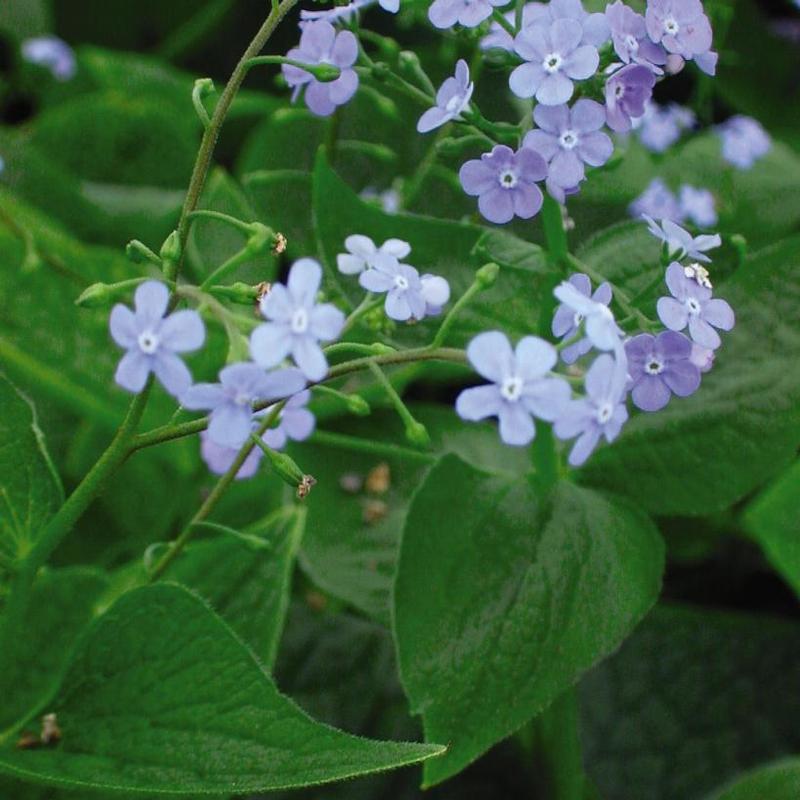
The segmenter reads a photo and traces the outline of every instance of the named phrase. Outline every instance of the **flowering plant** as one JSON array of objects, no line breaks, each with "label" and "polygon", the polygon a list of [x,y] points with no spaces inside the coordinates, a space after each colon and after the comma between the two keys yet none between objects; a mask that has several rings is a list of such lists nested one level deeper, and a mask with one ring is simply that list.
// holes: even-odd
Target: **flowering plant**
[{"label": "flowering plant", "polygon": [[[759,734],[758,721],[737,719],[734,741],[681,692],[653,712],[642,700],[633,713],[622,701],[690,683],[737,656],[739,622],[658,600],[719,601],[685,589],[687,572],[751,560],[757,543],[780,577],[800,591],[796,545],[800,388],[797,272],[800,160],[779,115],[755,119],[761,87],[740,74],[759,22],[719,1],[357,0],[332,6],[273,0],[223,89],[179,69],[196,46],[214,64],[215,27],[227,4],[207,2],[165,40],[156,59],[70,44],[40,29],[8,26],[15,56],[0,131],[0,248],[5,262],[0,339],[0,789],[25,800],[46,785],[58,794],[251,796],[336,783],[335,797],[417,797],[414,769],[340,785],[341,780],[422,764],[423,784],[442,797],[678,798],[693,755],[679,755],[664,776],[633,768],[650,724],[656,755],[670,759],[668,737],[695,742],[694,721],[725,766],[706,764],[690,796],[701,798],[744,768],[800,748],[794,728],[748,751],[743,730]],[[773,797],[748,787],[800,775],[800,760],[757,772],[718,797]],[[789,690],[769,669],[743,680],[754,708]],[[768,620],[742,634],[755,652],[781,624]],[[36,110],[14,126],[20,95]]]}]

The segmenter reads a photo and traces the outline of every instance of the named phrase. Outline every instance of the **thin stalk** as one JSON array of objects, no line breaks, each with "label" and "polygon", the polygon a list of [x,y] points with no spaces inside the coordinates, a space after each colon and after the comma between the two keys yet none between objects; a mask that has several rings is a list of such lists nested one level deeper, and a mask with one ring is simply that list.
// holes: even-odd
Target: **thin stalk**
[{"label": "thin stalk", "polygon": [[309,440],[312,444],[316,444],[375,455],[379,457],[403,459],[422,463],[431,464],[435,463],[438,456],[390,443],[372,441],[337,433],[322,431],[316,431]]},{"label": "thin stalk", "polygon": [[544,229],[546,248],[554,263],[563,269],[569,257],[567,238],[564,228],[561,207],[553,198],[546,194],[544,198],[542,209],[542,220]]}]

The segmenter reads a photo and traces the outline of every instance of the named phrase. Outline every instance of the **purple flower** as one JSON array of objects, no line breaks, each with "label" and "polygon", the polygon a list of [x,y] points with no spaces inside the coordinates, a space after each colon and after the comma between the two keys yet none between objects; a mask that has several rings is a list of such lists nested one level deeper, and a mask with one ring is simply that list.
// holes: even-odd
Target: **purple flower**
[{"label": "purple flower", "polygon": [[666,52],[662,46],[651,41],[648,36],[644,17],[619,0],[606,7],[605,15],[610,28],[615,51],[617,55],[624,64],[635,63],[651,68],[654,72],[661,73],[660,67],[666,63],[667,57]]},{"label": "purple flower", "polygon": [[420,277],[421,285],[421,292],[426,304],[425,316],[434,316],[440,314],[444,305],[450,300],[450,287],[448,281],[443,277],[430,274],[425,274]]},{"label": "purple flower", "polygon": [[694,59],[699,69],[706,74],[712,77],[716,75],[716,70],[719,57],[718,53],[714,51],[708,50],[707,52],[696,55]]},{"label": "purple flower", "polygon": [[431,22],[436,28],[447,29],[458,23],[465,27],[475,27],[491,16],[494,7],[505,5],[508,0],[434,0],[429,9],[428,15]]},{"label": "purple flower", "polygon": [[76,74],[76,59],[73,51],[67,43],[55,36],[42,36],[27,39],[21,43],[21,53],[23,58],[30,63],[45,67],[59,81],[68,81]]},{"label": "purple flower", "polygon": [[523,337],[513,351],[506,335],[497,331],[479,334],[467,346],[467,356],[474,369],[492,384],[466,389],[460,393],[456,402],[456,411],[463,420],[476,421],[494,416],[498,418],[501,439],[508,445],[527,445],[535,436],[533,416],[551,422],[555,420],[560,410],[570,398],[571,390],[564,379],[546,377],[557,361],[557,354],[553,346],[541,339],[530,336]]},{"label": "purple flower", "polygon": [[594,45],[581,45],[583,26],[574,19],[560,18],[548,25],[534,25],[520,32],[515,39],[515,51],[527,62],[514,69],[508,82],[513,93],[522,98],[536,97],[537,101],[546,105],[559,105],[567,102],[573,94],[573,80],[584,80],[595,74],[599,64],[599,53]]},{"label": "purple flower", "polygon": [[198,350],[205,341],[205,327],[199,315],[195,310],[180,310],[165,317],[169,299],[169,291],[165,285],[156,281],[146,281],[137,288],[134,298],[135,312],[121,304],[114,305],[109,321],[111,336],[117,344],[127,350],[116,370],[115,379],[118,385],[134,393],[142,392],[150,372],[154,373],[167,391],[178,398],[192,383],[191,373],[177,354]]},{"label": "purple flower", "polygon": [[663,45],[667,52],[678,54],[687,60],[708,52],[712,42],[712,32],[710,24],[704,12],[701,0],[648,0],[645,16],[647,31],[652,41]]},{"label": "purple flower", "polygon": [[695,123],[695,116],[691,111],[676,104],[670,104],[662,108],[652,101],[645,105],[644,113],[641,118],[633,121],[632,126],[637,132],[641,143],[650,151],[660,153],[665,151],[680,139],[683,131],[692,127]]},{"label": "purple flower", "polygon": [[378,248],[370,237],[358,234],[354,234],[345,238],[345,247],[349,252],[337,255],[337,267],[342,274],[353,275],[358,274],[375,266],[375,260],[378,255],[388,255],[400,260],[410,254],[411,250],[409,243],[399,239],[388,239]]},{"label": "purple flower", "polygon": [[715,358],[715,351],[710,349],[705,348],[693,343],[692,350],[690,358],[691,362],[697,366],[701,373],[706,373],[712,369]]},{"label": "purple flower", "polygon": [[361,273],[359,282],[363,288],[375,293],[386,293],[385,308],[386,314],[391,318],[398,321],[406,321],[412,318],[420,320],[426,316],[427,305],[422,282],[416,269],[412,266],[401,263],[395,257],[384,255],[376,258],[374,268]]},{"label": "purple flower", "polygon": [[677,222],[683,221],[684,211],[675,196],[661,178],[654,178],[642,194],[637,197],[630,205],[628,210],[630,215],[635,218],[639,218],[645,215],[656,218],[667,219]]},{"label": "purple flower", "polygon": [[[273,450],[281,450],[285,445],[287,440],[302,441],[310,437],[315,428],[316,421],[312,412],[306,408],[308,402],[310,398],[310,391],[306,390],[292,396],[285,404],[278,417],[278,425],[265,431],[261,439]],[[271,407],[263,413],[271,412]]]},{"label": "purple flower", "polygon": [[645,411],[656,411],[666,406],[672,394],[682,397],[688,396],[696,391],[700,383],[700,369],[691,361],[692,343],[683,334],[672,331],[665,331],[655,336],[648,334],[640,334],[625,342],[625,349],[628,360],[628,369],[632,387],[632,398],[635,405]]},{"label": "purple flower", "polygon": [[771,148],[771,139],[763,127],[754,118],[738,115],[731,118],[716,129],[722,140],[722,156],[729,163],[741,169],[746,170],[751,168],[757,160],[764,156]]},{"label": "purple flower", "polygon": [[[233,464],[241,447],[227,447],[219,445],[212,440],[207,431],[202,431],[200,435],[201,443],[201,455],[207,466],[212,473],[219,475],[224,475]],[[263,453],[259,447],[253,447],[235,476],[236,481],[250,478],[257,472]]]},{"label": "purple flower", "polygon": [[253,403],[258,400],[280,399],[294,394],[304,389],[305,381],[301,372],[294,368],[278,370],[266,374],[257,364],[245,362],[228,365],[219,372],[220,383],[196,383],[179,398],[183,407],[190,410],[211,410],[208,432],[210,439],[220,446],[238,448],[246,441],[252,429]]},{"label": "purple flower", "polygon": [[571,109],[565,105],[555,106],[537,105],[533,113],[534,119],[539,128],[526,134],[523,144],[539,153],[548,163],[547,186],[549,193],[562,204],[565,199],[565,191],[576,187],[585,177],[584,164],[597,167],[605,163],[613,152],[613,144],[608,136],[599,130],[605,123],[606,116],[604,107],[593,100],[583,99],[577,101]]},{"label": "purple flower", "polygon": [[[573,307],[562,302],[555,311],[552,323],[552,334],[564,341],[568,341],[576,336],[584,319],[582,314],[575,311]],[[603,282],[592,295],[591,281],[587,275],[580,273],[575,273],[569,277],[569,282],[580,294],[594,302],[606,306],[611,302],[612,292],[609,283]],[[561,359],[568,364],[572,364],[592,349],[592,341],[585,336],[578,341],[565,347],[561,352]]]},{"label": "purple flower", "polygon": [[358,46],[356,38],[350,30],[337,32],[329,22],[322,20],[303,25],[299,47],[289,50],[287,57],[307,64],[332,64],[341,70],[339,77],[330,82],[321,82],[310,73],[298,67],[286,64],[282,66],[283,74],[289,86],[294,88],[293,102],[305,85],[305,102],[309,109],[318,116],[330,116],[337,106],[347,103],[357,91],[358,77],[352,67],[358,56]]},{"label": "purple flower", "polygon": [[611,293],[608,284],[602,284],[590,299],[588,291],[583,291],[587,286],[581,282],[565,281],[554,288],[554,294],[566,311],[562,313],[562,320],[567,312],[573,312],[576,328],[582,321],[585,325],[586,336],[591,344],[599,350],[608,351],[618,349],[621,332],[615,321],[613,314],[607,304],[611,298],[603,299]]},{"label": "purple flower", "polygon": [[547,177],[547,166],[543,158],[535,151],[524,147],[515,152],[505,145],[496,145],[490,153],[484,153],[481,158],[468,161],[460,168],[459,177],[464,191],[469,195],[479,197],[478,204],[481,213],[488,221],[500,224],[507,223],[515,216],[525,219],[531,218],[537,214],[543,202],[542,192],[535,183]]},{"label": "purple flower", "polygon": [[581,466],[588,458],[603,436],[609,444],[616,439],[629,415],[625,404],[627,375],[627,366],[622,349],[620,362],[607,353],[597,357],[587,372],[585,380],[586,397],[570,401],[561,412],[554,425],[554,434],[561,439],[570,439],[578,437],[569,455],[569,463],[573,466]]},{"label": "purple flower", "polygon": [[[685,184],[680,187],[679,196],[679,204],[683,216],[699,227],[714,227],[718,221],[715,199],[711,191],[707,189],[697,188]],[[659,214],[649,214],[655,217]],[[682,221],[677,219],[675,221]]]},{"label": "purple flower", "polygon": [[681,331],[688,326],[690,335],[693,341],[706,349],[715,350],[720,346],[721,340],[715,328],[728,331],[734,327],[735,321],[734,313],[727,301],[717,298],[712,298],[712,290],[685,274],[684,267],[676,262],[672,262],[666,272],[666,283],[672,297],[661,297],[657,304],[658,315],[663,324],[672,331]]},{"label": "purple flower", "polygon": [[318,342],[335,340],[340,334],[345,322],[344,314],[332,304],[316,304],[316,295],[320,287],[322,272],[320,265],[312,259],[304,258],[294,263],[290,270],[286,286],[275,284],[261,302],[261,313],[269,322],[261,325],[252,332],[250,342],[251,356],[257,364],[268,369],[282,362],[289,354],[311,382],[321,380],[327,372],[328,364]]},{"label": "purple flower", "polygon": [[662,219],[660,227],[654,219],[643,213],[642,216],[648,224],[649,231],[666,245],[668,254],[680,258],[687,256],[694,259],[705,262],[711,262],[710,258],[705,255],[705,251],[721,246],[721,237],[717,234],[694,237],[687,231],[680,226],[668,219]]},{"label": "purple flower", "polygon": [[655,84],[655,76],[649,68],[636,64],[629,64],[616,72],[607,80],[605,90],[607,121],[608,127],[617,132],[628,132],[632,126],[631,118],[643,116],[645,109],[645,103],[651,98],[653,88]]},{"label": "purple flower", "polygon": [[436,96],[436,106],[423,113],[417,124],[417,132],[426,133],[460,116],[461,113],[467,109],[474,89],[474,84],[470,82],[469,69],[465,60],[461,59],[456,63],[455,76],[446,79],[439,89]]}]

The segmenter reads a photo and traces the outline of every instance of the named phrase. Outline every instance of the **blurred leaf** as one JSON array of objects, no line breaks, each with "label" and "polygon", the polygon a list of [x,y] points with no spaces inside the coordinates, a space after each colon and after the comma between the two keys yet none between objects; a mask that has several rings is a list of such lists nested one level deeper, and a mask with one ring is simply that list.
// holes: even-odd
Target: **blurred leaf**
[{"label": "blurred leaf", "polygon": [[305,525],[306,509],[288,506],[280,509],[247,529],[243,537],[217,532],[212,539],[192,544],[166,573],[167,577],[189,587],[205,599],[252,649],[263,666],[272,670],[287,610],[293,568]]},{"label": "blurred leaf", "polygon": [[712,795],[708,800],[795,800],[800,794],[800,759],[794,758],[781,761],[755,769],[736,780],[731,784]]},{"label": "blurred leaf", "polygon": [[[645,798],[649,800],[698,800],[745,769],[800,750],[800,734],[796,722],[800,708],[800,696],[797,691],[796,665],[800,656],[800,629],[795,621],[677,606],[658,606],[623,645],[619,652],[587,675],[581,683],[582,734],[585,766],[606,800]],[[778,800],[769,794],[753,795],[753,800]]]},{"label": "blurred leaf", "polygon": [[124,596],[92,626],[77,652],[52,707],[64,734],[58,749],[0,751],[0,769],[7,774],[61,786],[185,795],[200,793],[253,792],[324,782],[414,763],[442,752],[439,746],[363,740],[315,722],[277,691],[273,682],[228,627],[197,598],[178,586],[166,584],[136,590]]},{"label": "blurred leaf", "polygon": [[0,5],[0,29],[4,29],[10,32],[20,39],[26,38],[47,33],[52,30],[52,16],[50,10],[50,3],[45,0],[4,0]]},{"label": "blurred leaf", "polygon": [[26,555],[37,539],[40,532],[63,501],[63,492],[60,480],[47,451],[43,434],[38,426],[34,405],[0,372],[0,407],[4,411],[0,417],[0,572],[4,566],[10,566]]},{"label": "blurred leaf", "polygon": [[425,785],[437,784],[457,772],[544,709],[592,665],[616,648],[658,597],[663,565],[663,543],[649,519],[629,505],[562,482],[549,494],[543,495],[526,476],[507,477],[476,470],[452,454],[440,460],[414,495],[404,529],[394,595],[394,625],[402,679],[414,712],[423,715],[426,738],[449,741],[448,753],[425,767]]},{"label": "blurred leaf", "polygon": [[800,538],[797,534],[800,530],[800,461],[796,461],[749,504],[743,516],[743,524],[763,549],[770,563],[792,587],[800,595]]},{"label": "blurred leaf", "polygon": [[793,458],[800,441],[800,375],[796,368],[800,347],[796,308],[800,302],[800,280],[795,269],[800,249],[800,238],[794,237],[754,254],[737,274],[714,292],[730,302],[737,316],[736,329],[725,337],[713,370],[703,377],[701,389],[689,399],[674,398],[667,408],[655,414],[637,413],[611,448],[599,449],[581,473],[586,483],[628,495],[652,513],[667,515],[709,514],[726,509],[770,478]]},{"label": "blurred leaf", "polygon": [[[95,602],[108,583],[106,575],[98,569],[77,567],[43,571],[36,580],[24,624],[25,635],[15,642],[13,659],[0,658],[4,668],[0,671],[0,693],[4,699],[0,712],[0,729],[21,721],[31,714],[48,711],[40,705],[48,700],[60,681],[76,641],[93,616]],[[31,732],[38,733],[38,720],[30,722]]]}]

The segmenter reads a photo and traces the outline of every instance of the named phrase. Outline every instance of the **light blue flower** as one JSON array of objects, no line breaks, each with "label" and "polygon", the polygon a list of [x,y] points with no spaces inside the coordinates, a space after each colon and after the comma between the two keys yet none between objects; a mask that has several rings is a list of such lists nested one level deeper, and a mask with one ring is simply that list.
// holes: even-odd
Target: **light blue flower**
[{"label": "light blue flower", "polygon": [[675,195],[667,186],[661,178],[654,178],[644,191],[630,205],[628,209],[630,215],[637,219],[645,215],[660,219],[669,219],[678,223],[683,221],[685,212]]},{"label": "light blue flower", "polygon": [[669,256],[679,258],[688,257],[700,261],[709,262],[712,260],[704,253],[721,245],[721,238],[718,234],[693,237],[690,233],[680,226],[668,219],[662,219],[660,225],[650,216],[643,214],[643,219],[647,222],[649,231],[666,245]]},{"label": "light blue flower", "polygon": [[[282,450],[288,440],[297,441],[303,441],[309,437],[315,429],[316,421],[313,413],[306,407],[311,395],[310,391],[306,390],[294,395],[285,403],[279,414],[277,426],[269,429],[264,433],[262,438],[267,445],[274,450]],[[264,413],[270,413],[273,407],[269,407]]]},{"label": "light blue flower", "polygon": [[561,378],[547,376],[557,361],[557,353],[553,346],[540,338],[529,336],[521,338],[514,350],[504,333],[491,331],[480,334],[471,340],[467,348],[468,359],[477,372],[492,383],[463,390],[456,400],[456,411],[463,420],[476,421],[492,417],[498,417],[500,438],[508,445],[525,446],[535,438],[534,416],[549,422],[554,421],[570,397],[571,391],[568,383]]},{"label": "light blue flower", "polygon": [[328,371],[327,361],[319,343],[338,339],[345,322],[345,317],[341,310],[331,304],[316,304],[316,296],[322,280],[322,270],[319,264],[312,259],[305,258],[294,263],[290,270],[286,286],[276,283],[261,301],[261,313],[269,321],[254,330],[250,339],[250,349],[253,360],[263,368],[272,368],[291,355],[297,365],[310,381],[320,381]]},{"label": "light blue flower", "polygon": [[203,345],[205,338],[205,327],[198,313],[193,310],[181,310],[166,316],[170,293],[165,285],[156,281],[146,281],[137,288],[134,298],[135,312],[121,304],[114,305],[110,315],[109,324],[112,337],[117,344],[127,350],[116,370],[115,379],[118,385],[133,393],[141,393],[152,371],[169,393],[179,398],[191,384],[192,378],[189,370],[177,354],[197,350]]},{"label": "light blue flower", "polygon": [[466,61],[460,58],[456,65],[455,75],[446,79],[438,90],[436,97],[436,105],[423,113],[417,124],[417,132],[426,133],[445,124],[450,121],[458,118],[468,107],[475,86],[470,80],[469,69]]},{"label": "light blue flower", "polygon": [[717,128],[717,132],[722,141],[722,157],[729,163],[743,170],[749,169],[762,157],[768,153],[772,145],[771,138],[756,119],[740,115],[731,118]]},{"label": "light blue flower", "polygon": [[[698,188],[685,184],[680,187],[678,202],[682,216],[692,222],[699,227],[714,227],[718,221],[715,198],[710,189]],[[656,217],[665,215],[647,213],[651,216]],[[681,222],[680,218],[675,220],[677,222]]]},{"label": "light blue flower", "polygon": [[[562,302],[555,311],[552,323],[552,334],[566,342],[576,336],[585,317],[571,306]],[[605,282],[600,285],[592,295],[591,279],[587,275],[580,273],[574,273],[568,280],[569,284],[575,288],[580,294],[593,302],[608,306],[612,298],[612,291],[609,283]],[[561,358],[567,364],[572,364],[592,349],[592,342],[587,335],[566,347],[561,352]]]},{"label": "light blue flower", "polygon": [[606,351],[617,350],[622,332],[619,328],[610,309],[605,301],[608,291],[603,286],[599,287],[594,297],[589,297],[588,292],[584,293],[571,282],[564,281],[554,288],[554,295],[563,305],[567,309],[575,315],[575,319],[584,323],[586,336],[592,346],[599,350]]},{"label": "light blue flower", "polygon": [[55,36],[41,36],[24,40],[21,45],[21,52],[24,59],[29,62],[47,68],[58,81],[68,81],[76,74],[76,59],[73,51],[67,43]]},{"label": "light blue flower", "polygon": [[386,315],[397,321],[405,321],[412,319],[421,320],[426,316],[427,306],[422,283],[418,271],[412,266],[401,263],[394,256],[383,254],[376,257],[374,267],[361,273],[359,280],[360,285],[368,291],[376,293],[386,293],[385,307]]}]

